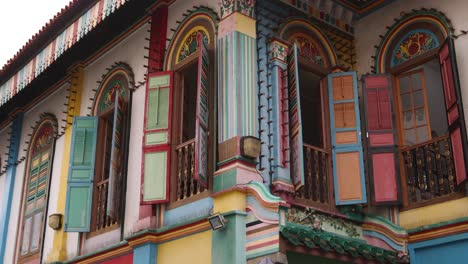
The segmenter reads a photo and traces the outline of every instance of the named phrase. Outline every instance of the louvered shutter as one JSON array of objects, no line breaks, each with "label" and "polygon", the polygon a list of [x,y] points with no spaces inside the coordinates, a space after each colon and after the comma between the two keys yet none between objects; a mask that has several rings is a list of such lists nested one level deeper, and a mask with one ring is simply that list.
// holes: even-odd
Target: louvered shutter
[{"label": "louvered shutter", "polygon": [[106,214],[112,218],[112,219],[116,219],[116,217],[119,213],[120,209],[120,199],[117,198],[120,197],[122,189],[122,176],[121,165],[122,161],[121,156],[122,155],[121,151],[123,140],[121,136],[123,131],[123,127],[124,101],[121,95],[119,90],[116,90],[115,95],[114,109],[113,126],[112,140],[111,151],[110,169],[108,181],[107,210]]},{"label": "louvered shutter", "polygon": [[344,72],[329,74],[328,79],[330,110],[330,121],[332,144],[333,172],[334,176],[335,200],[337,205],[358,204],[367,202],[364,174],[363,153],[361,138],[360,115],[359,109],[356,72]]},{"label": "louvered shutter", "polygon": [[368,75],[363,77],[363,92],[366,122],[366,131],[368,160],[367,161],[368,168],[367,172],[371,181],[372,202],[375,204],[386,203],[395,203],[399,201],[399,183],[397,163],[397,153],[395,131],[395,124],[393,116],[393,110],[392,89],[390,80],[387,75]]},{"label": "louvered shutter", "polygon": [[298,68],[298,53],[297,44],[294,45],[289,54],[288,59],[288,70],[289,92],[290,138],[291,171],[292,181],[297,191],[304,183],[304,164],[303,149],[302,126],[300,96],[300,88]]},{"label": "louvered shutter", "polygon": [[169,201],[170,155],[171,157],[171,127],[172,103],[173,72],[160,72],[149,74],[146,90],[145,114],[144,123],[142,176],[141,197],[141,204],[150,204],[163,203]]},{"label": "louvered shutter", "polygon": [[195,146],[194,175],[195,179],[203,186],[206,187],[208,183],[208,179],[207,175],[208,171],[208,158],[209,136],[209,65],[209,55],[207,47],[203,40],[203,35],[198,32],[197,39],[199,44],[198,55],[198,68],[197,91],[196,123],[195,133]]},{"label": "louvered shutter", "polygon": [[97,137],[98,117],[74,117],[69,168],[65,217],[65,231],[70,232],[90,232],[90,226],[94,174],[95,158]]},{"label": "louvered shutter", "polygon": [[467,156],[467,136],[462,101],[460,85],[453,40],[449,37],[445,43],[442,46],[439,52],[441,71],[447,116],[453,156],[457,181],[458,186],[459,185],[465,182],[467,178],[466,172]]}]

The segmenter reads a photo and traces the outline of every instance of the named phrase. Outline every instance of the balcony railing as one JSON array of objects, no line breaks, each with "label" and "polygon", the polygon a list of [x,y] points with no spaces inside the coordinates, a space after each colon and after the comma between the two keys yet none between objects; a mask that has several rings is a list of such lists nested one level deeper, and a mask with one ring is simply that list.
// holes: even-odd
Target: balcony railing
[{"label": "balcony railing", "polygon": [[195,140],[193,139],[183,143],[176,147],[177,163],[177,170],[176,201],[180,201],[198,194],[203,192],[206,189],[196,181],[194,177],[195,145]]},{"label": "balcony railing", "polygon": [[407,180],[408,192],[409,196],[408,198],[410,203],[419,202],[454,193],[456,188],[456,181],[455,172],[450,139],[447,135],[413,146],[401,150],[405,165],[405,171]]},{"label": "balcony railing", "polygon": [[[118,212],[117,217],[118,218],[114,219],[107,215],[107,203],[109,187],[109,183],[108,179],[106,179],[96,184],[97,192],[97,206],[96,210],[94,232],[111,226],[118,223],[120,219],[118,219],[120,215]],[[116,199],[120,200],[120,197],[116,198]],[[118,204],[119,202],[115,203]]]},{"label": "balcony railing", "polygon": [[296,197],[299,198],[323,204],[328,204],[328,194],[329,154],[326,150],[306,144],[305,143],[303,148],[304,156],[304,174],[305,182],[303,187],[297,192]]}]

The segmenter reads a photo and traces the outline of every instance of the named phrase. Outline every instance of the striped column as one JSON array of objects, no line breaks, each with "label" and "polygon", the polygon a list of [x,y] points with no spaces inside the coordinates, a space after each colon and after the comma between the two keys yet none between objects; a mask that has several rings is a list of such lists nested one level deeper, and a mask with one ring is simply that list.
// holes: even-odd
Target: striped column
[{"label": "striped column", "polygon": [[8,152],[8,158],[7,162],[8,167],[4,176],[5,177],[5,183],[3,193],[2,192],[1,197],[0,226],[0,263],[3,263],[3,259],[4,259],[7,240],[8,231],[11,208],[15,181],[16,167],[16,163],[18,159],[18,154],[20,145],[20,141],[23,122],[23,113],[19,113],[12,123],[12,128],[11,133],[10,144]]}]

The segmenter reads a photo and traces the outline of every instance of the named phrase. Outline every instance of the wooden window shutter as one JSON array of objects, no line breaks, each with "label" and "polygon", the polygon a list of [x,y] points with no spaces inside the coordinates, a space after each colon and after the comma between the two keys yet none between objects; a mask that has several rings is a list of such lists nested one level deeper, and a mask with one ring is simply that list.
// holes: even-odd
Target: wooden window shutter
[{"label": "wooden window shutter", "polygon": [[454,160],[457,183],[459,185],[463,183],[467,180],[466,170],[467,158],[467,136],[463,109],[460,85],[453,40],[449,37],[442,46],[439,52],[441,71],[445,100],[452,150]]},{"label": "wooden window shutter", "polygon": [[116,219],[120,212],[120,200],[116,197],[120,197],[120,193],[122,190],[122,160],[121,158],[122,154],[121,152],[124,140],[121,136],[123,131],[124,100],[120,94],[119,90],[116,90],[115,95],[114,109],[113,126],[112,140],[111,153],[111,160],[108,182],[107,213],[112,219]]},{"label": "wooden window shutter", "polygon": [[90,222],[92,201],[94,174],[95,158],[97,137],[98,117],[74,117],[69,168],[65,217],[65,231],[70,232],[90,232]]},{"label": "wooden window shutter", "polygon": [[199,32],[197,36],[199,46],[198,53],[198,66],[197,89],[196,121],[195,133],[195,149],[194,172],[194,177],[202,186],[207,187],[208,181],[208,158],[209,136],[209,90],[210,79],[209,81],[210,66],[209,55],[207,47],[203,40],[203,35]]},{"label": "wooden window shutter", "polygon": [[372,202],[375,204],[390,203],[395,203],[399,202],[399,177],[397,164],[396,131],[395,123],[393,117],[392,89],[390,80],[387,75],[367,75],[363,77],[363,93],[365,110],[366,124],[367,151],[368,155],[367,170],[371,183]]},{"label": "wooden window shutter", "polygon": [[337,205],[358,204],[367,202],[364,172],[363,157],[363,152],[361,140],[360,114],[359,109],[357,85],[357,78],[355,72],[345,72],[343,73],[333,73],[328,76],[330,111],[330,121],[332,144],[333,170],[334,178],[335,200]]},{"label": "wooden window shutter", "polygon": [[292,181],[297,191],[304,184],[304,165],[303,148],[302,125],[301,115],[300,94],[298,55],[298,51],[297,44],[294,45],[289,54],[288,59],[288,70],[289,92],[290,138],[291,171]]},{"label": "wooden window shutter", "polygon": [[172,105],[173,71],[161,72],[149,74],[146,90],[146,96],[144,126],[141,189],[141,204],[152,204],[168,202],[169,198],[171,143],[171,127]]}]

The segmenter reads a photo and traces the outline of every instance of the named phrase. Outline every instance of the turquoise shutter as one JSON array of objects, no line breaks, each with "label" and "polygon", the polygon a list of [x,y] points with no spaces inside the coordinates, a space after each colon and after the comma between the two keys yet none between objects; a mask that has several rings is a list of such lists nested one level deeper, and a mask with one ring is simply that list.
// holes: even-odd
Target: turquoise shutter
[{"label": "turquoise shutter", "polygon": [[113,131],[112,135],[111,160],[108,184],[107,210],[106,214],[112,218],[110,219],[116,219],[116,217],[119,213],[120,208],[120,204],[114,203],[121,200],[115,197],[120,195],[122,185],[121,183],[122,179],[121,162],[122,162],[121,155],[122,137],[121,139],[124,105],[124,101],[120,94],[119,90],[116,90],[115,97],[114,110]]},{"label": "turquoise shutter", "polygon": [[173,72],[158,72],[149,74],[146,90],[146,98],[144,123],[142,177],[140,204],[154,204],[168,202],[169,198],[170,159],[171,155],[171,127]]},{"label": "turquoise shutter", "polygon": [[289,99],[290,131],[290,136],[291,174],[292,180],[296,190],[303,186],[304,182],[304,172],[303,149],[302,124],[300,98],[300,87],[298,69],[298,51],[297,44],[295,43],[289,54],[288,59]]},{"label": "turquoise shutter", "polygon": [[209,58],[209,54],[206,45],[203,40],[203,35],[199,32],[197,36],[199,45],[198,68],[197,98],[196,121],[195,151],[194,172],[194,177],[202,186],[206,187],[208,183],[207,179],[208,167],[208,156],[209,134]]},{"label": "turquoise shutter", "polygon": [[68,178],[67,195],[65,215],[65,231],[70,232],[89,232],[90,228],[90,221],[92,204],[95,158],[97,137],[98,117],[74,117],[70,158]]},{"label": "turquoise shutter", "polygon": [[358,204],[367,202],[363,159],[363,152],[361,140],[361,133],[360,118],[358,94],[357,77],[355,72],[344,72],[342,73],[335,73],[328,76],[330,110],[333,166],[335,197],[336,205]]}]

